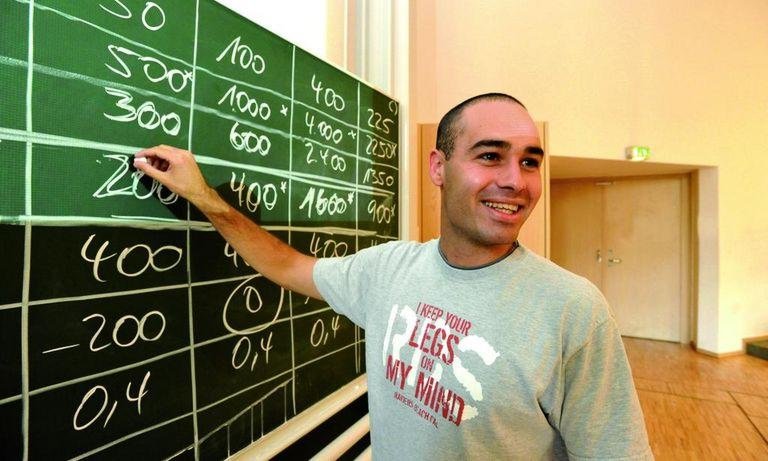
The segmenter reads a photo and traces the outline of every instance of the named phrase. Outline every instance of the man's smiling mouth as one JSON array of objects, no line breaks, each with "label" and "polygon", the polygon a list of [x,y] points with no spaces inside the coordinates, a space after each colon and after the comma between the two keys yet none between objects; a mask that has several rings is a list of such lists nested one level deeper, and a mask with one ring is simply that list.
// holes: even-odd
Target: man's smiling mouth
[{"label": "man's smiling mouth", "polygon": [[519,207],[518,205],[486,201],[481,201],[485,206],[504,213],[509,214],[513,214],[518,211]]}]

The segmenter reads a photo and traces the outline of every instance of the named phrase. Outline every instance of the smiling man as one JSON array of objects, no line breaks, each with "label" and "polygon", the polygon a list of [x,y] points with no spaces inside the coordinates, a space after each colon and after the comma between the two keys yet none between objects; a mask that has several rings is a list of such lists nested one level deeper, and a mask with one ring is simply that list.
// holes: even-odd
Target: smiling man
[{"label": "smiling man", "polygon": [[441,238],[427,243],[391,242],[343,258],[317,259],[298,253],[227,205],[205,182],[190,152],[160,146],[137,153],[136,167],[195,204],[247,262],[265,276],[290,289],[323,300],[366,330],[366,355],[373,455],[375,459],[652,459],[641,413],[620,335],[604,299],[594,286],[518,245],[517,236],[541,195],[540,169],[545,156],[534,124],[522,104],[509,95],[495,93],[476,96],[451,109],[440,122],[436,149],[430,153],[430,179],[442,190]]}]

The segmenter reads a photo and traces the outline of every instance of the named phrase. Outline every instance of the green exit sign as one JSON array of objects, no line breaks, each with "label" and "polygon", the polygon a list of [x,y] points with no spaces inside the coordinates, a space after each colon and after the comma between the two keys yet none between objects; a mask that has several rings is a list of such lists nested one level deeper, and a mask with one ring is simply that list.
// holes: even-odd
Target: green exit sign
[{"label": "green exit sign", "polygon": [[646,146],[630,146],[626,148],[626,159],[633,161],[642,161],[647,160],[650,156],[650,147]]}]

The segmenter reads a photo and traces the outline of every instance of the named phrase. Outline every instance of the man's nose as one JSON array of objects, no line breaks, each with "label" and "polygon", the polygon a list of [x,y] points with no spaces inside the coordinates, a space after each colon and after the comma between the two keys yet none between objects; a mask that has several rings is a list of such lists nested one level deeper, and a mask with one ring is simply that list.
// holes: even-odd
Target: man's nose
[{"label": "man's nose", "polygon": [[521,191],[526,187],[523,178],[521,167],[516,163],[512,163],[505,166],[499,170],[497,177],[497,185],[502,188],[512,189],[517,192]]}]

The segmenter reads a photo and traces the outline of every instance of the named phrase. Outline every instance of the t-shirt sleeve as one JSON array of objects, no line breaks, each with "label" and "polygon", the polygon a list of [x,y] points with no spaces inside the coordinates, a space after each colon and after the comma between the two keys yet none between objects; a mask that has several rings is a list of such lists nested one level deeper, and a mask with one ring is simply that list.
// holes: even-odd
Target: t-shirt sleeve
[{"label": "t-shirt sleeve", "polygon": [[565,381],[564,398],[560,422],[560,430],[570,459],[581,460],[612,459],[641,460],[654,459],[648,443],[643,416],[633,382],[629,365],[618,328],[613,318],[609,317],[597,326],[584,346],[571,356],[565,364]]},{"label": "t-shirt sleeve", "polygon": [[375,288],[371,282],[371,273],[375,271],[375,265],[374,249],[361,251],[349,256],[338,258],[323,258],[318,260],[314,267],[313,278],[317,289],[329,305],[337,312],[348,317],[357,325],[364,328],[366,317],[364,298]]}]

